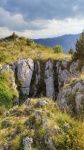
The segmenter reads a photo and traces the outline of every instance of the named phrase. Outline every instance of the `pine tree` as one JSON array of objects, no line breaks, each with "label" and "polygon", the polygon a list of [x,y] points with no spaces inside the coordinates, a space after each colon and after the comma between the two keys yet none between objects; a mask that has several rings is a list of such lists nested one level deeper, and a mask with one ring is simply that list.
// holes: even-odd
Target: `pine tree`
[{"label": "pine tree", "polygon": [[80,59],[84,58],[84,31],[83,31],[79,39],[78,41],[77,39],[76,46],[76,51],[74,55],[75,60],[76,59]]}]

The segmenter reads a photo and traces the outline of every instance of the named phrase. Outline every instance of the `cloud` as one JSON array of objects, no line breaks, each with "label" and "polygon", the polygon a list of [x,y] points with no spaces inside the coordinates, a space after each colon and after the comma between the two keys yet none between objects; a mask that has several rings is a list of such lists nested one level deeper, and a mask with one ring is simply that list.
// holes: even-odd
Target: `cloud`
[{"label": "cloud", "polygon": [[[58,20],[58,21],[54,19],[51,21],[52,20],[48,20],[47,29],[35,30],[32,29],[32,30],[25,29],[24,31],[16,31],[15,29],[16,34],[18,34],[20,36],[24,36],[32,39],[37,38],[43,38],[41,37],[45,38],[50,37],[55,37],[59,35],[59,36],[62,35],[69,33],[72,34],[73,32],[73,34],[77,33],[81,33],[82,31],[82,26],[84,26],[84,20],[72,19],[60,20],[62,21]],[[1,37],[10,36],[8,35],[12,34],[13,31],[10,31],[10,29],[3,27],[1,27],[0,30]]]},{"label": "cloud", "polygon": [[2,27],[6,27],[10,29],[11,30],[22,31],[26,29],[31,30],[31,29],[36,30],[40,30],[42,28],[47,28],[46,23],[45,25],[46,21],[44,20],[37,21],[39,20],[33,21],[28,21],[26,22],[23,17],[22,14],[16,13],[18,14],[14,14],[7,11],[0,7],[0,26]]},{"label": "cloud", "polygon": [[76,0],[72,1],[68,0],[51,0],[53,1],[49,0],[36,0],[32,1],[28,0],[1,0],[1,7],[2,7],[8,11],[14,13],[19,13],[23,15],[24,19],[28,21],[32,20],[45,19],[56,19],[60,20],[74,17],[77,18],[79,17],[84,18],[84,11],[83,7],[84,5],[84,1],[82,0]]},{"label": "cloud", "polygon": [[[68,33],[77,33],[83,30],[84,26],[84,10],[83,5],[84,7],[84,1],[82,0],[76,0],[72,1],[68,0],[32,0],[34,1],[28,0],[0,0],[0,29],[7,31],[7,34],[11,32],[12,31],[16,31],[19,35],[21,34],[25,36],[29,36],[31,38],[48,37],[60,35]],[[1,34],[0,32],[0,36],[2,36]]]}]

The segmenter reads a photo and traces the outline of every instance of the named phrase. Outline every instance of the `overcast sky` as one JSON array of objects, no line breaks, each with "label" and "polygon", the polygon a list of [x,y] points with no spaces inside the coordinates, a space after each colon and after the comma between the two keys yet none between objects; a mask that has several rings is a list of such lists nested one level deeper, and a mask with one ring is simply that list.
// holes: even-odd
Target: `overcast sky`
[{"label": "overcast sky", "polygon": [[84,29],[84,0],[0,0],[0,37],[4,37],[9,35],[13,32],[15,32],[19,35],[21,36],[25,36],[31,38],[39,38],[54,37],[59,36],[65,34],[72,34],[81,33]]}]

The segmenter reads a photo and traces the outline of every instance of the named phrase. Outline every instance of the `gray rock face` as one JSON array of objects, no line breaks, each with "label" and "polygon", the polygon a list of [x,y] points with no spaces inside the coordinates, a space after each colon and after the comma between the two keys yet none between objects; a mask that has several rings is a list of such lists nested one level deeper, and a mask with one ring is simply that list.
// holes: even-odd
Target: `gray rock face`
[{"label": "gray rock face", "polygon": [[76,92],[75,103],[76,101],[76,107],[78,111],[80,107],[81,108],[82,107],[81,103],[84,96],[84,94],[79,93],[81,92]]},{"label": "gray rock face", "polygon": [[35,64],[35,77],[34,90],[34,95],[32,96],[36,96],[38,88],[37,90],[38,83],[40,82],[41,77],[40,72],[41,74],[40,62],[38,60]]},{"label": "gray rock face", "polygon": [[53,60],[50,60],[46,62],[45,67],[45,77],[46,91],[46,96],[49,97],[54,98],[55,93],[54,84],[54,77],[53,64]]},{"label": "gray rock face", "polygon": [[70,78],[70,73],[67,69],[68,62],[65,60],[61,60],[63,61],[59,61],[56,65],[56,68],[58,76],[58,87],[59,91],[60,91],[63,85],[69,82]]},{"label": "gray rock face", "polygon": [[65,85],[70,79],[70,74],[68,70],[64,69],[59,76],[59,81],[64,83]]},{"label": "gray rock face", "polygon": [[69,112],[72,108],[72,111],[75,107],[76,112],[79,112],[79,109],[84,107],[82,104],[83,100],[84,102],[83,96],[84,98],[84,80],[80,79],[82,80],[75,80],[73,83],[73,81],[69,84],[71,85],[68,85],[60,91],[58,96],[58,100],[62,107],[62,108],[66,108]]},{"label": "gray rock face", "polygon": [[66,60],[63,60],[62,63],[62,67],[66,68],[68,63]]},{"label": "gray rock face", "polygon": [[82,72],[83,74],[84,72],[84,65],[81,70]]},{"label": "gray rock face", "polygon": [[29,95],[30,87],[30,85],[31,81],[34,68],[34,64],[32,59],[28,58],[29,59],[19,59],[16,65],[17,71],[17,78],[20,83],[21,87],[21,90],[23,94],[28,95]]},{"label": "gray rock face", "polygon": [[78,59],[77,61],[72,63],[70,66],[70,72],[72,76],[78,76],[79,72],[78,70],[77,72],[78,65],[79,63]]},{"label": "gray rock face", "polygon": [[23,144],[24,150],[29,150],[31,147],[32,142],[33,144],[33,139],[28,137],[25,137],[23,140]]}]

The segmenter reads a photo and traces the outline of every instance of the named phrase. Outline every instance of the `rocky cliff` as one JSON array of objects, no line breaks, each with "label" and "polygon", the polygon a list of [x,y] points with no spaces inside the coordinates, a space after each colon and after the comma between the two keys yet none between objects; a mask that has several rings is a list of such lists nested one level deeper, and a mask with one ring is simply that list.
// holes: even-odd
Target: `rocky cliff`
[{"label": "rocky cliff", "polygon": [[[75,119],[77,117],[82,120],[84,120],[84,68],[83,66],[80,72],[78,68],[79,66],[79,61],[74,62],[70,63],[65,60],[61,60],[57,61],[52,59],[51,58],[45,61],[38,60],[34,61],[29,58],[19,59],[13,64],[7,64],[3,66],[0,66],[0,75],[4,75],[0,77],[0,81],[6,77],[5,81],[8,85],[6,88],[8,91],[9,85],[12,90],[12,101],[14,101],[13,106],[10,107],[11,109],[4,111],[2,106],[0,113],[0,150],[25,150],[29,149],[34,150],[34,149],[51,150],[65,150],[71,149],[75,150],[76,149],[80,150],[84,149],[84,123]],[[63,110],[67,110],[68,114],[76,115],[74,119],[72,118]],[[2,98],[3,106],[5,102],[4,97],[0,97],[0,101]],[[8,95],[11,93],[7,93]],[[3,87],[2,90],[3,93]],[[8,99],[5,100],[8,101]]]},{"label": "rocky cliff", "polygon": [[[61,104],[62,108],[66,108],[68,110],[72,110],[75,112],[77,112],[80,107],[82,107],[84,92],[84,79],[78,79],[80,73],[78,70],[79,63],[78,59],[77,61],[70,64],[65,60],[56,61],[52,59],[48,59],[47,61],[33,61],[32,59],[28,58],[29,59],[23,58],[25,59],[20,59],[15,63],[11,65],[8,64],[1,67],[1,73],[6,72],[12,72],[11,81],[11,83],[16,91],[17,91],[17,99],[19,104],[21,101],[25,101],[28,97],[42,97],[46,96],[47,97],[52,98],[55,100],[59,100],[57,101]],[[84,68],[83,66],[81,72],[83,72],[83,68]]]}]

